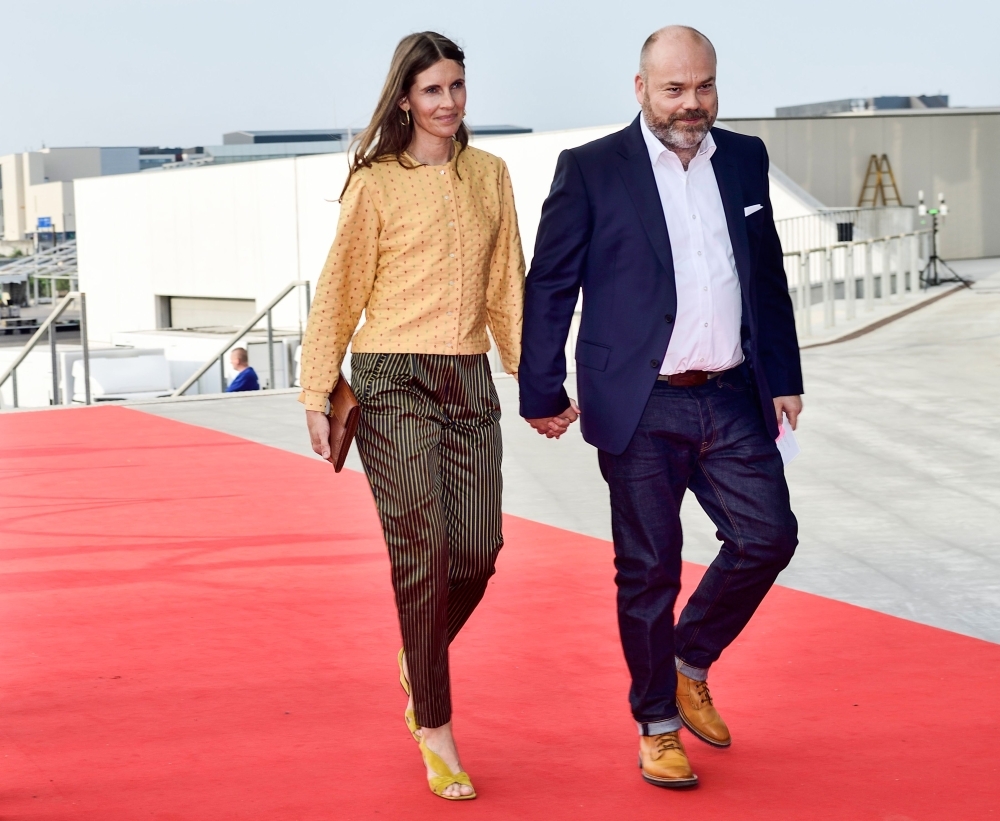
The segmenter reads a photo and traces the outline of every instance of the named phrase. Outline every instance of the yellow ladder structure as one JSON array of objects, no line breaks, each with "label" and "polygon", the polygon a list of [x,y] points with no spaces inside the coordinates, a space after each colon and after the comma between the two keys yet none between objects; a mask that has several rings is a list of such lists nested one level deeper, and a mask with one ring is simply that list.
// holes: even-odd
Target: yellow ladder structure
[{"label": "yellow ladder structure", "polygon": [[885,153],[879,157],[873,153],[869,160],[864,184],[859,197],[858,207],[873,206],[879,206],[879,199],[884,207],[891,204],[902,205],[901,200],[888,157]]}]

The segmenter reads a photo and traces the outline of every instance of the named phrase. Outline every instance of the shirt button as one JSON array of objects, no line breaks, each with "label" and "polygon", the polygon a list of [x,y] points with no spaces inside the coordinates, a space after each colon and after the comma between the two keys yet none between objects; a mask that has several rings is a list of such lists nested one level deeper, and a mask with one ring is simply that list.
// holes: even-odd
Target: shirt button
[{"label": "shirt button", "polygon": [[448,227],[454,227],[454,223],[453,221],[449,221],[448,223]]},{"label": "shirt button", "polygon": [[696,220],[697,218],[697,216],[693,214],[692,217],[693,220]]},{"label": "shirt button", "polygon": [[710,324],[706,322],[705,324],[704,322],[704,327],[706,327],[706,329],[709,325]]},{"label": "shirt button", "polygon": [[[698,256],[702,256],[702,252],[700,251],[698,251],[697,254]],[[447,197],[446,198],[447,200]]]},{"label": "shirt button", "polygon": [[440,173],[442,175],[444,175],[446,172],[443,170],[441,170]]},{"label": "shirt button", "polygon": [[447,311],[447,316],[451,316],[452,315],[452,311]]},{"label": "shirt button", "polygon": [[707,292],[708,289],[707,286],[704,286],[702,290]]},{"label": "shirt button", "polygon": [[664,318],[667,323],[672,323],[674,319],[674,315],[667,313]]},{"label": "shirt button", "polygon": [[450,348],[449,349],[453,347],[451,343],[447,343],[446,346],[446,348]]},{"label": "shirt button", "polygon": [[454,285],[454,281],[449,281],[448,284],[449,286],[453,286]]},{"label": "shirt button", "polygon": [[449,195],[445,195],[444,198],[445,200],[449,200],[450,199]]},{"label": "shirt button", "polygon": [[655,368],[659,366],[659,361],[654,359],[650,361],[650,367]]},{"label": "shirt button", "polygon": [[450,258],[454,258],[455,256],[455,254],[454,253],[450,253],[449,256]]}]

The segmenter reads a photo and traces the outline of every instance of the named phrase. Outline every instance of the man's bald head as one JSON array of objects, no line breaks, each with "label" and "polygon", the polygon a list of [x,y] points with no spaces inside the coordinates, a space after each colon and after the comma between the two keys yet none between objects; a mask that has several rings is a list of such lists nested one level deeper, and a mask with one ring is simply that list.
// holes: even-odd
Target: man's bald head
[{"label": "man's bald head", "polygon": [[640,53],[639,73],[645,78],[648,74],[649,62],[654,51],[662,47],[667,47],[680,44],[688,46],[692,44],[705,48],[711,55],[712,61],[716,60],[716,54],[713,44],[704,34],[692,27],[680,25],[669,25],[654,32],[645,40]]},{"label": "man's bald head", "polygon": [[635,78],[635,91],[647,127],[666,147],[678,154],[684,164],[690,160],[713,125],[718,113],[718,95],[716,87],[717,60],[714,48],[708,38],[696,30],[686,26],[667,26],[650,35],[642,48],[639,71]]}]

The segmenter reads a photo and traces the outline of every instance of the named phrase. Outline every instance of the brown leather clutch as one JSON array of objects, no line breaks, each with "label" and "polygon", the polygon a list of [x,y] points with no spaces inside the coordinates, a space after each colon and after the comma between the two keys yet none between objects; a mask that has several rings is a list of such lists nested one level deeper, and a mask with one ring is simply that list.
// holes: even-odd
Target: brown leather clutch
[{"label": "brown leather clutch", "polygon": [[342,372],[334,389],[329,395],[330,455],[328,459],[338,473],[342,470],[359,422],[360,408],[358,401],[348,381]]}]

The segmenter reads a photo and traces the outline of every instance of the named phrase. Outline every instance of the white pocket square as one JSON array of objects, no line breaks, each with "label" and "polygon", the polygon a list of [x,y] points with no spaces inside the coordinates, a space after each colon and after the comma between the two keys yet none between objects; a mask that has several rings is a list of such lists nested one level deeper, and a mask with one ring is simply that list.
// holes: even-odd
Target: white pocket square
[{"label": "white pocket square", "polygon": [[762,210],[763,206],[760,204],[755,204],[744,208],[744,213],[745,217]]}]

